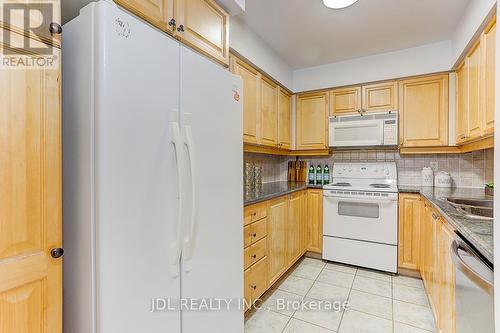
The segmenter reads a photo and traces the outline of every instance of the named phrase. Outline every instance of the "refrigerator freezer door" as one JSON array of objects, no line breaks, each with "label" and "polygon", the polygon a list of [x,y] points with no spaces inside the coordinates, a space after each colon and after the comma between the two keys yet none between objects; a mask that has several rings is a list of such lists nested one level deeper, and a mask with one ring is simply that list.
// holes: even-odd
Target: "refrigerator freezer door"
[{"label": "refrigerator freezer door", "polygon": [[182,333],[214,332],[225,333],[243,332],[243,311],[238,308],[237,302],[243,298],[243,239],[242,221],[243,217],[242,182],[242,114],[241,81],[226,70],[186,48],[181,47],[181,108],[189,169],[192,173],[186,186],[188,190],[185,241],[181,264],[182,268],[182,298],[199,299],[220,299],[231,300],[230,309],[225,309],[226,303],[219,303],[223,309],[211,311],[182,311]]},{"label": "refrigerator freezer door", "polygon": [[150,312],[152,298],[165,298],[178,299],[180,295],[180,276],[172,277],[173,242],[176,238],[178,211],[178,179],[171,121],[176,121],[176,113],[179,107],[179,82],[180,46],[176,41],[109,3],[100,2],[95,34],[96,74],[95,85],[95,139],[96,261],[98,314],[98,332],[173,332],[180,332],[180,311],[170,311],[155,313]]}]

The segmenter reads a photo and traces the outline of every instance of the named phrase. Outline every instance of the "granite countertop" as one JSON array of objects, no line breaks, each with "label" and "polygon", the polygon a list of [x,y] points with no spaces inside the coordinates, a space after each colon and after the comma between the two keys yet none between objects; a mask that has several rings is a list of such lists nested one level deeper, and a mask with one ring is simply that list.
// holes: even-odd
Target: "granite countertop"
[{"label": "granite countertop", "polygon": [[309,188],[317,188],[321,189],[323,185],[310,185],[304,182],[295,182],[279,181],[277,182],[265,183],[259,187],[248,189],[244,188],[244,204],[245,206],[257,203],[279,197],[288,194]]},{"label": "granite countertop", "polygon": [[477,220],[468,218],[462,215],[452,206],[446,202],[446,198],[451,197],[474,199],[492,199],[484,194],[484,189],[470,188],[442,188],[426,187],[404,186],[399,185],[399,193],[419,193],[427,199],[449,223],[456,231],[473,245],[480,254],[492,264],[494,259],[493,234],[493,221]]}]

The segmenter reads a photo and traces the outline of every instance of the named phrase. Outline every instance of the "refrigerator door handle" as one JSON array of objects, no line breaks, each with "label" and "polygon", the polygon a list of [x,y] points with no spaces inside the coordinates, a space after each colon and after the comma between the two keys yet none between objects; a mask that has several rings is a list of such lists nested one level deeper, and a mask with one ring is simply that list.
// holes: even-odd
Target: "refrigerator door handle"
[{"label": "refrigerator door handle", "polygon": [[184,125],[185,143],[188,153],[191,177],[191,212],[189,226],[187,230],[187,234],[184,240],[183,256],[184,262],[183,268],[187,271],[192,271],[192,261],[195,239],[195,232],[198,212],[197,191],[197,184],[196,155],[194,145],[194,141],[192,133],[191,120],[191,114],[187,112],[184,116]]},{"label": "refrigerator door handle", "polygon": [[182,155],[183,151],[183,145],[179,123],[179,112],[176,110],[171,113],[171,124],[172,138],[171,140],[175,150],[178,184],[178,213],[176,233],[176,237],[171,246],[171,273],[172,277],[176,277],[180,275],[181,242],[182,235],[183,205],[183,181],[182,177],[183,163]]}]

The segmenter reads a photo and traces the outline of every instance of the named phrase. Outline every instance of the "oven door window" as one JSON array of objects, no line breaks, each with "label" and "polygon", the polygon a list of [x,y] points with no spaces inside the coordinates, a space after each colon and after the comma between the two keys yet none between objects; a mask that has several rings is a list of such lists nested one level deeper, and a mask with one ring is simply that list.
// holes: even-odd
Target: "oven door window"
[{"label": "oven door window", "polygon": [[338,215],[343,216],[358,217],[365,218],[378,219],[380,216],[380,206],[376,203],[371,203],[340,201],[338,204]]}]

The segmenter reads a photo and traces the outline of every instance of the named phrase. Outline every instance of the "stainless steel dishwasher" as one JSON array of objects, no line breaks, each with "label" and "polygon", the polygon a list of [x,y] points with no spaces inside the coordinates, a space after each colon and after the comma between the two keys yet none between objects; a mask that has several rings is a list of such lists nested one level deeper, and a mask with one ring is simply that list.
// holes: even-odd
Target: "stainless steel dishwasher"
[{"label": "stainless steel dishwasher", "polygon": [[493,274],[493,268],[490,264],[486,262],[462,239],[460,235],[456,235],[456,237],[452,244],[451,254],[455,268],[455,291],[456,313],[456,333],[469,333],[473,332],[482,333],[494,333],[494,317]]}]

